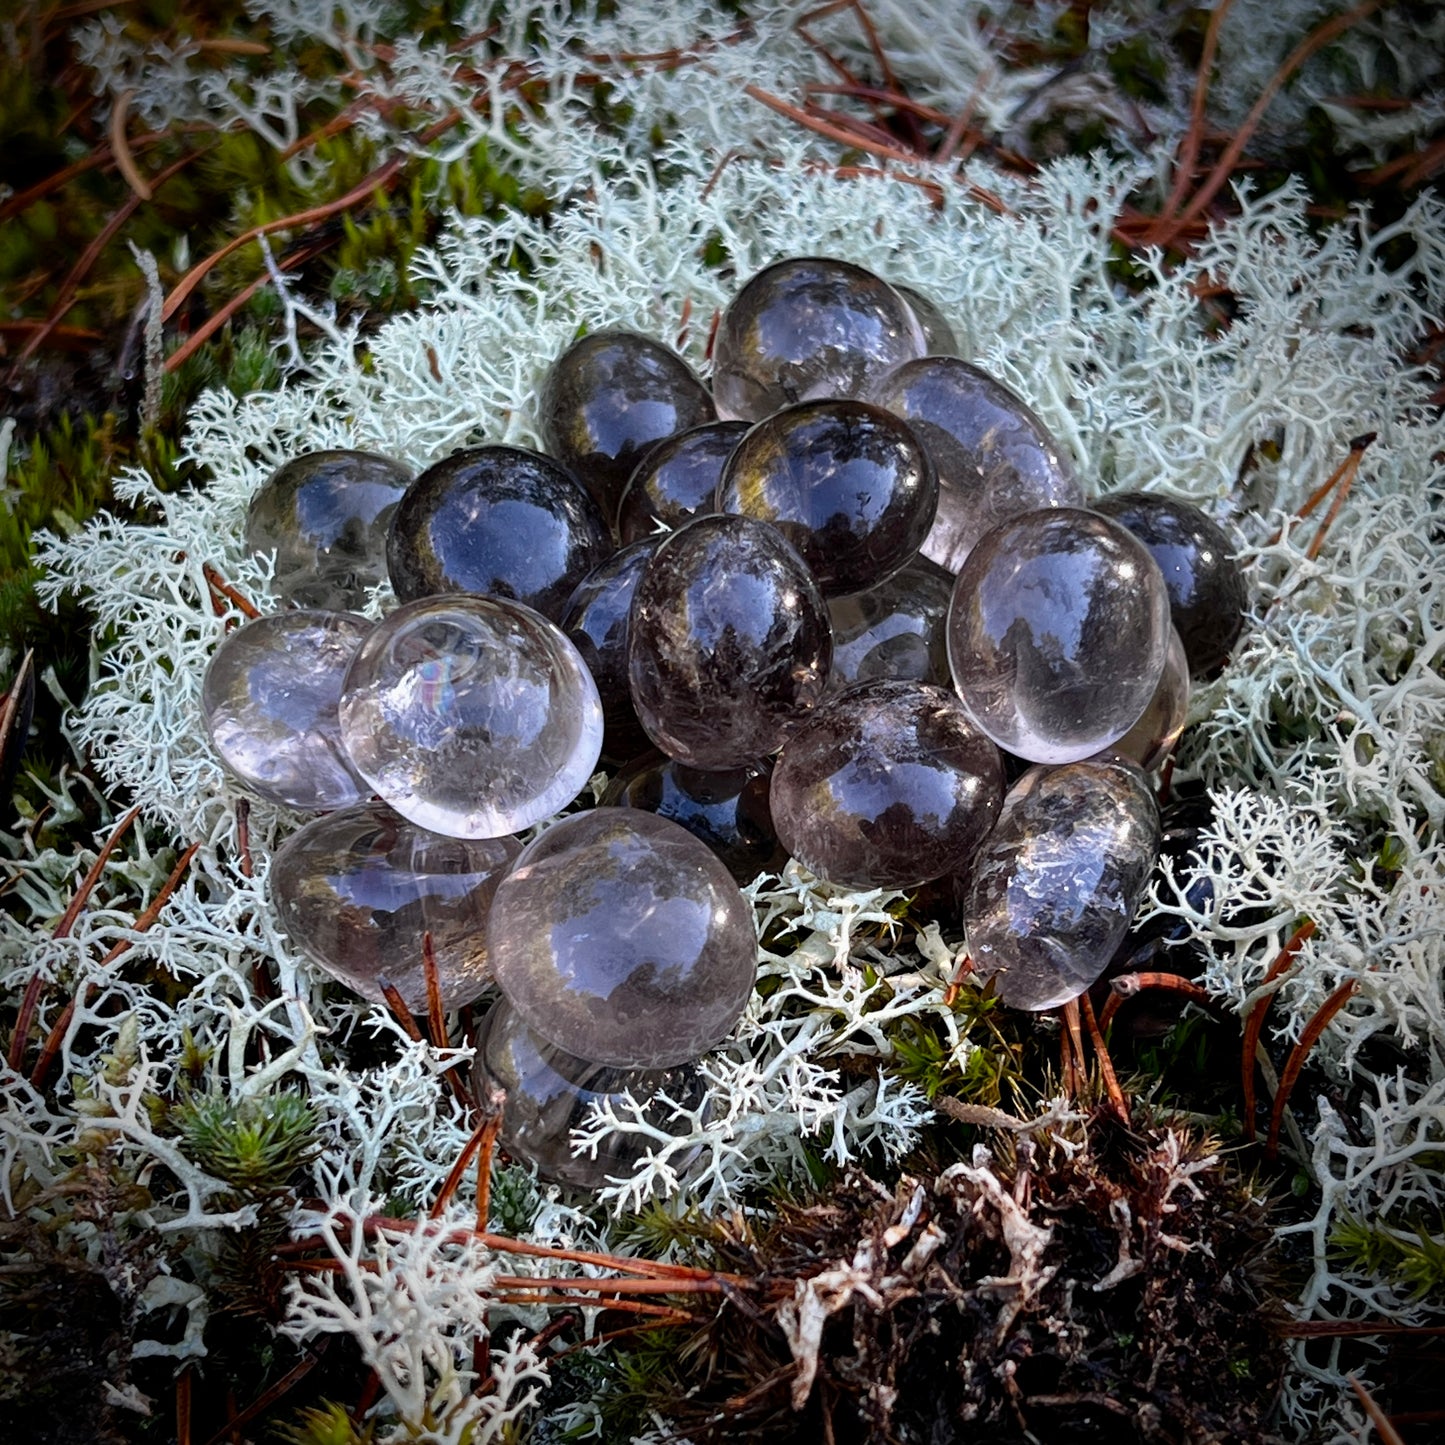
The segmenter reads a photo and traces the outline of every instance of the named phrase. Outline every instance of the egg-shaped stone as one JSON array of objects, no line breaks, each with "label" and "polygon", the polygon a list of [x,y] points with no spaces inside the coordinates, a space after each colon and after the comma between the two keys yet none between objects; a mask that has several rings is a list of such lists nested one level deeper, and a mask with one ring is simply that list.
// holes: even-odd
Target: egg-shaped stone
[{"label": "egg-shaped stone", "polygon": [[420,826],[456,838],[496,838],[519,831],[551,816],[574,799],[589,780],[600,755],[603,721],[596,685],[574,646],[553,624],[524,605],[498,598],[455,595],[424,599],[403,606],[379,623],[357,652],[346,678],[340,709],[342,736],[354,767],[392,808]]},{"label": "egg-shaped stone", "polygon": [[538,415],[539,427],[547,450],[578,476],[610,524],[627,481],[647,450],[658,441],[717,419],[711,395],[684,360],[664,344],[630,331],[609,329],[584,336],[555,361],[543,383]]},{"label": "egg-shaped stone", "polygon": [[293,943],[326,973],[373,1002],[385,1001],[379,980],[384,974],[414,1013],[425,1013],[428,1002],[423,955],[424,936],[430,932],[444,1009],[459,1007],[478,998],[490,982],[486,951],[486,920],[497,883],[522,849],[515,837],[474,840],[445,837],[411,823],[374,799],[312,821],[290,836],[273,857],[267,882],[277,919]]},{"label": "egg-shaped stone", "polygon": [[1022,398],[975,365],[953,356],[931,356],[905,363],[872,385],[866,398],[906,420],[928,454],[938,475],[939,499],[932,527],[921,548],[925,556],[957,574],[975,543],[993,527],[1019,514],[1048,507],[1084,507],[1084,493],[1066,453]]},{"label": "egg-shaped stone", "polygon": [[719,771],[694,769],[654,751],[629,763],[610,782],[601,800],[604,805],[638,808],[675,821],[701,840],[720,858],[740,884],[750,883],[763,871],[777,872],[786,860],[772,822],[769,801],[771,766],[767,762]]},{"label": "egg-shaped stone", "polygon": [[575,590],[560,623],[563,631],[578,649],[597,686],[604,714],[603,755],[614,760],[629,759],[648,746],[648,740],[633,708],[628,677],[628,624],[635,587],[661,538],[657,535],[622,548],[585,577]]},{"label": "egg-shaped stone", "polygon": [[393,517],[387,544],[388,568],[395,593],[402,602],[449,593],[473,593],[513,599],[557,621],[577,584],[612,552],[611,530],[597,506],[573,476],[553,459],[526,449],[508,446],[484,446],[456,453],[423,472],[403,498]]},{"label": "egg-shaped stone", "polygon": [[1033,1011],[1056,1007],[1077,997],[1102,973],[1127,931],[1155,863],[1160,841],[1159,810],[1144,774],[1130,763],[1091,759],[1062,766],[1032,768],[1010,789],[994,830],[972,861],[963,914],[967,950],[978,985],[994,982],[998,995],[1011,1007]]},{"label": "egg-shaped stone", "polygon": [[370,790],[352,763],[342,742],[338,712],[345,674],[373,624],[354,614],[304,609],[259,617],[230,632],[222,641],[204,674],[200,701],[202,718],[215,751],[228,770],[249,790],[262,798],[306,812],[346,807],[366,796]]},{"label": "egg-shaped stone", "polygon": [[952,685],[947,656],[946,619],[954,585],[953,575],[920,555],[877,586],[827,602],[834,637],[833,662],[828,686],[831,694],[869,680],[893,678]]},{"label": "egg-shaped stone", "polygon": [[629,677],[634,706],[649,737],[664,753],[698,769],[724,769],[748,765],[772,753],[822,697],[831,663],[832,642],[825,604],[803,560],[782,534],[768,524],[739,516],[709,515],[697,519],[664,538],[638,583],[629,624]]},{"label": "egg-shaped stone", "polygon": [[618,505],[617,530],[624,544],[676,528],[696,516],[712,511],[715,493],[724,466],[741,437],[749,430],[747,422],[713,422],[658,442],[645,453],[629,480]]},{"label": "egg-shaped stone", "polygon": [[686,1062],[720,1043],[731,1030],[751,991],[756,973],[757,945],[752,911],[725,866],[704,844],[675,822],[634,808],[599,808],[556,822],[528,846],[497,890],[488,922],[488,947],[496,982],[524,1022],[549,1043],[577,1056],[620,1068],[662,1068]]},{"label": "egg-shaped stone", "polygon": [[363,608],[369,591],[387,580],[386,539],[391,517],[413,477],[411,470],[385,456],[357,450],[327,450],[305,453],[281,465],[253,497],[245,523],[244,544],[254,553],[276,552],[271,589],[279,601],[301,607],[346,611]]},{"label": "egg-shaped stone", "polygon": [[1191,681],[1186,653],[1177,630],[1171,626],[1165,665],[1155,692],[1140,718],[1125,736],[1101,751],[1132,761],[1149,773],[1161,768],[1172,753],[1188,719]]},{"label": "egg-shaped stone", "polygon": [[1068,762],[1088,757],[1123,737],[1135,725],[1153,696],[1163,670],[1170,634],[1168,597],[1158,568],[1144,546],[1120,525],[1081,509],[1059,508],[1025,514],[990,531],[971,552],[956,581],[948,619],[948,652],[955,686],[974,719],[1006,751],[1033,762]]},{"label": "egg-shaped stone", "polygon": [[915,288],[893,282],[894,288],[910,307],[923,334],[926,355],[962,355],[955,330],[933,300]]},{"label": "egg-shaped stone", "polygon": [[826,881],[853,888],[910,888],[964,869],[993,824],[1003,797],[1002,763],[997,747],[976,727],[954,694],[930,683],[884,680],[863,684],[825,702],[786,742],[772,778],[771,809],[780,840],[798,862]]},{"label": "egg-shaped stone", "polygon": [[1161,569],[1169,597],[1173,622],[1185,649],[1190,674],[1207,678],[1222,667],[1242,632],[1249,603],[1248,590],[1229,538],[1202,510],[1188,503],[1150,493],[1132,492],[1101,498],[1091,508],[1123,525],[1145,545]]},{"label": "egg-shaped stone", "polygon": [[786,406],[807,400],[864,397],[869,386],[898,364],[925,354],[924,334],[909,304],[882,279],[857,265],[829,258],[803,257],[778,261],[754,275],[723,310],[713,347],[713,390],[720,418],[757,421]]},{"label": "egg-shaped stone", "polygon": [[[628,1177],[641,1157],[659,1144],[648,1135],[613,1129],[594,1145],[574,1149],[573,1132],[587,1124],[595,1108],[608,1102],[627,1119],[634,1117],[623,1099],[628,1094],[642,1111],[642,1122],[667,1134],[684,1126],[678,1111],[696,1109],[702,1102],[705,1084],[695,1065],[687,1063],[664,1069],[627,1070],[579,1059],[542,1040],[503,999],[489,1013],[478,1034],[473,1088],[481,1102],[496,1088],[505,1091],[499,1139],[510,1155],[535,1169],[541,1178],[589,1191]],[[672,1168],[684,1167],[687,1161],[674,1154],[668,1158]]]},{"label": "egg-shaped stone", "polygon": [[844,595],[878,584],[916,555],[931,525],[937,502],[937,484],[931,463],[907,425],[883,409],[853,400],[807,402],[784,409],[754,426],[737,446],[724,469],[716,497],[717,511],[747,516],[772,524],[799,550],[825,597]]}]

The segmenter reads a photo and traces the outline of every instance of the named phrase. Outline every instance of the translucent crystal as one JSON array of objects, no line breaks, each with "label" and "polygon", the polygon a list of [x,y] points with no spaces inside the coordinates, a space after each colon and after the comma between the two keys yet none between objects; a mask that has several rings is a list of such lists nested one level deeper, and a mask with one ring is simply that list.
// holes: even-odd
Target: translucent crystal
[{"label": "translucent crystal", "polygon": [[612,552],[611,532],[600,511],[575,478],[557,462],[537,452],[509,446],[488,446],[455,453],[421,474],[400,503],[391,526],[387,552],[391,583],[402,602],[445,593],[474,593],[514,599],[557,621],[577,584]]},{"label": "translucent crystal", "polygon": [[954,329],[932,300],[914,288],[894,283],[894,288],[910,307],[924,336],[925,355],[962,355]]},{"label": "translucent crystal", "polygon": [[754,984],[757,949],[752,913],[729,872],[705,845],[675,822],[635,809],[601,808],[557,822],[529,845],[497,890],[488,925],[488,945],[496,982],[523,1020],[548,1042],[581,1058],[625,1068],[665,1068],[695,1058],[721,1041],[732,1028]]},{"label": "translucent crystal", "polygon": [[653,752],[632,762],[613,778],[601,800],[604,805],[638,808],[672,820],[703,841],[721,859],[739,883],[749,883],[763,871],[776,872],[788,857],[779,845],[769,809],[770,766],[766,763],[720,771],[701,771]]},{"label": "translucent crystal", "polygon": [[1009,791],[994,831],[974,858],[963,914],[967,950],[979,985],[994,979],[999,996],[1011,1007],[1035,1011],[1056,1007],[1080,995],[1102,973],[1126,933],[1154,865],[1160,842],[1159,810],[1142,772],[1128,763],[1091,760],[1058,767],[1032,767]]},{"label": "translucent crystal", "polygon": [[754,426],[729,458],[717,491],[717,510],[772,523],[800,551],[825,597],[844,595],[878,584],[916,555],[931,525],[937,499],[937,485],[931,464],[908,427],[886,411],[859,401],[813,401],[786,408]]},{"label": "translucent crystal", "polygon": [[831,638],[825,605],[801,557],[774,527],[745,517],[710,515],[696,519],[663,539],[636,589],[630,623],[629,674],[634,707],[650,739],[665,753],[699,769],[726,769],[750,764],[772,753],[822,696],[831,660]]},{"label": "translucent crystal", "polygon": [[841,691],[859,682],[884,678],[910,679],[951,686],[946,639],[946,618],[954,584],[953,575],[919,555],[881,584],[827,603],[834,636],[833,664],[828,686],[830,692]]},{"label": "translucent crystal", "polygon": [[948,617],[948,651],[956,688],[976,721],[1005,750],[1033,762],[1068,762],[1090,756],[1130,732],[1153,696],[1163,669],[1170,635],[1168,598],[1158,568],[1143,545],[1120,525],[1085,510],[1061,508],[1025,514],[994,529],[974,548],[957,579]]},{"label": "translucent crystal", "polygon": [[362,608],[370,589],[387,580],[386,537],[392,514],[413,477],[410,471],[389,458],[362,451],[332,450],[308,453],[290,460],[271,475],[252,500],[246,520],[245,543],[255,553],[276,552],[272,589],[279,600],[298,606],[343,611]]},{"label": "translucent crystal", "polygon": [[938,475],[939,501],[932,528],[921,549],[925,556],[957,574],[978,539],[997,524],[1025,512],[1048,507],[1083,507],[1085,498],[1070,462],[1037,416],[1017,394],[974,365],[952,356],[932,356],[903,364],[871,386],[866,398],[906,420],[931,458]]},{"label": "translucent crystal", "polygon": [[[479,1099],[498,1087],[506,1092],[499,1140],[511,1155],[536,1169],[540,1177],[590,1191],[629,1175],[636,1162],[657,1142],[640,1133],[611,1131],[595,1147],[574,1154],[571,1133],[587,1123],[594,1106],[628,1093],[642,1109],[645,1123],[670,1133],[679,1109],[694,1109],[701,1102],[705,1086],[695,1066],[689,1063],[667,1069],[623,1070],[579,1059],[543,1041],[503,999],[487,1016],[478,1035],[474,1087]],[[672,1157],[674,1167],[686,1162]]]},{"label": "translucent crystal", "polygon": [[695,516],[712,511],[714,496],[725,464],[741,437],[749,430],[747,422],[713,422],[656,443],[642,458],[627,484],[618,507],[618,532],[624,544],[678,527]]},{"label": "translucent crystal", "polygon": [[649,447],[657,441],[717,419],[712,397],[681,357],[657,341],[625,330],[605,330],[585,336],[562,355],[549,370],[540,399],[539,425],[547,450],[576,474],[611,523],[627,481]]},{"label": "translucent crystal", "polygon": [[498,881],[522,849],[515,838],[467,840],[444,837],[407,821],[381,802],[368,801],[315,820],[295,832],[275,854],[267,881],[277,918],[293,943],[324,971],[369,999],[383,1001],[378,977],[384,973],[414,1013],[424,1013],[428,1003],[423,962],[423,935],[430,931],[444,1008],[460,1007],[478,998],[490,981],[485,946],[486,919]]},{"label": "translucent crystal", "polygon": [[355,766],[386,802],[415,824],[455,838],[492,838],[514,833],[552,815],[578,795],[597,765],[602,737],[602,712],[595,684],[572,643],[552,623],[520,604],[489,597],[447,596],[406,604],[377,625],[358,652],[347,676],[340,711],[343,740]]},{"label": "translucent crystal", "polygon": [[823,704],[787,741],[774,773],[770,806],[779,837],[792,856],[821,878],[843,886],[909,888],[964,868],[993,824],[1003,797],[1002,764],[997,747],[979,731],[955,696],[933,684],[886,680],[864,683]]},{"label": "translucent crystal", "polygon": [[909,304],[879,277],[850,263],[824,258],[795,258],[776,262],[751,278],[724,311],[713,343],[714,395],[720,417],[757,421],[790,404],[813,399],[863,397],[870,385],[899,363],[925,354],[924,334]]},{"label": "translucent crystal", "polygon": [[296,610],[254,619],[229,634],[217,649],[204,675],[201,697],[202,719],[221,762],[251,791],[268,800],[302,810],[327,810],[352,805],[370,792],[347,756],[340,734],[337,710],[347,669],[373,624],[354,614],[314,610]]},{"label": "translucent crystal", "polygon": [[637,582],[660,541],[660,535],[624,547],[581,580],[561,619],[561,628],[577,648],[597,685],[604,716],[603,754],[616,761],[632,757],[649,745],[632,704],[628,678],[628,625],[631,605]]},{"label": "translucent crystal", "polygon": [[1188,718],[1191,682],[1186,653],[1177,630],[1171,626],[1165,665],[1155,692],[1140,718],[1126,735],[1102,751],[1136,762],[1145,771],[1153,771],[1161,767],[1172,751],[1183,730]]},{"label": "translucent crystal", "polygon": [[1145,545],[1161,569],[1168,592],[1174,626],[1179,631],[1192,675],[1208,676],[1221,668],[1243,629],[1248,602],[1247,588],[1227,535],[1199,509],[1187,503],[1148,493],[1135,492],[1111,495],[1093,504],[1093,509],[1123,525]]}]

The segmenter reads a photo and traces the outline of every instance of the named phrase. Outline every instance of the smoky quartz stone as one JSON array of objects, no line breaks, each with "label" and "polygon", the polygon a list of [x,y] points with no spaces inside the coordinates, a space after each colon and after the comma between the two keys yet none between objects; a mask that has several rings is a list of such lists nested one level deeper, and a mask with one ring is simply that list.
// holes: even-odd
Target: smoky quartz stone
[{"label": "smoky quartz stone", "polygon": [[220,760],[250,791],[263,798],[306,812],[348,807],[370,792],[343,745],[338,713],[345,675],[359,647],[371,632],[373,624],[354,614],[306,609],[259,617],[230,632],[216,651],[202,680],[201,709],[204,724]]},{"label": "smoky quartz stone", "polygon": [[712,511],[714,498],[724,465],[749,427],[743,422],[712,422],[656,443],[644,456],[630,478],[619,503],[617,521],[619,535],[624,544],[674,529],[698,515]]},{"label": "smoky quartz stone", "polygon": [[962,355],[961,349],[954,329],[932,300],[914,288],[894,282],[894,288],[910,307],[923,333],[926,355]]},{"label": "smoky quartz stone", "polygon": [[977,983],[995,982],[998,995],[1011,1007],[1038,1012],[1076,999],[1103,971],[1126,934],[1157,858],[1160,840],[1159,810],[1144,774],[1130,763],[1095,759],[1057,767],[1032,767],[1009,791],[995,829],[973,860],[964,908],[966,944]]},{"label": "smoky quartz stone", "polygon": [[899,363],[924,355],[925,337],[911,307],[891,286],[864,268],[829,258],[805,257],[778,261],[750,278],[723,312],[713,345],[713,391],[721,418],[758,421],[786,406],[807,400],[863,397],[869,387]]},{"label": "smoky quartz stone", "polygon": [[886,580],[863,591],[828,601],[835,645],[828,691],[836,693],[863,681],[890,678],[929,682],[951,687],[946,638],[946,619],[954,584],[953,575],[919,555]]},{"label": "smoky quartz stone", "polygon": [[[703,1100],[704,1083],[695,1065],[688,1062],[668,1069],[625,1070],[577,1058],[541,1039],[504,999],[489,1012],[478,1036],[474,1088],[481,1101],[492,1088],[505,1091],[499,1140],[511,1155],[534,1168],[542,1178],[590,1191],[629,1175],[644,1153],[658,1142],[645,1134],[614,1130],[603,1136],[595,1147],[573,1152],[572,1132],[588,1122],[591,1111],[603,1102],[620,1101],[624,1091],[641,1108],[643,1122],[666,1133],[679,1125],[679,1110],[696,1110]],[[673,1167],[682,1167],[687,1160],[669,1159]]]},{"label": "smoky quartz stone", "polygon": [[629,626],[629,679],[634,706],[649,737],[663,752],[695,768],[724,769],[751,764],[773,752],[822,697],[831,663],[832,640],[825,604],[802,558],[779,531],[765,523],[738,516],[709,515],[697,519],[663,539],[637,586]]},{"label": "smoky quartz stone", "polygon": [[756,975],[757,945],[752,911],[725,867],[704,844],[675,822],[636,809],[600,808],[556,822],[528,846],[497,890],[488,922],[488,949],[497,984],[522,1019],[547,1042],[578,1057],[622,1068],[663,1068],[683,1063],[714,1047],[729,1033],[749,997]]},{"label": "smoky quartz stone", "polygon": [[391,517],[412,479],[411,471],[387,457],[357,450],[326,450],[303,454],[285,463],[270,476],[253,498],[247,515],[244,538],[246,546],[255,553],[276,552],[272,589],[279,601],[301,607],[350,612],[364,606],[369,591],[387,580],[386,539]]},{"label": "smoky quartz stone", "polygon": [[539,426],[546,448],[578,477],[610,524],[629,478],[647,450],[658,441],[717,419],[711,395],[682,358],[658,341],[624,330],[603,330],[580,339],[553,364],[543,385],[539,410]]},{"label": "smoky quartz stone", "polygon": [[672,820],[701,840],[720,858],[740,884],[749,883],[764,871],[776,872],[786,860],[772,821],[769,802],[771,767],[767,762],[719,771],[701,771],[654,752],[632,761],[613,778],[601,800],[604,805],[638,808]]},{"label": "smoky quartz stone", "polygon": [[368,801],[309,822],[286,841],[273,857],[268,882],[277,917],[288,936],[322,970],[373,1002],[385,1001],[379,979],[385,974],[413,1013],[426,1012],[428,998],[423,959],[424,936],[430,932],[444,1008],[460,1007],[478,998],[490,982],[485,945],[486,919],[498,881],[522,849],[515,838],[467,840],[445,837],[410,823],[381,802]]},{"label": "smoky quartz stone", "polygon": [[511,446],[486,446],[456,453],[421,474],[397,507],[388,537],[387,556],[392,585],[401,602],[447,593],[474,593],[517,600],[556,621],[578,583],[612,552],[611,532],[597,507],[573,476],[554,460],[539,453]]},{"label": "smoky quartz stone", "polygon": [[1144,544],[1160,567],[1168,592],[1173,622],[1183,643],[1191,675],[1207,678],[1221,668],[1242,632],[1249,601],[1245,580],[1228,537],[1207,515],[1194,505],[1150,493],[1132,492],[1101,498],[1091,508],[1123,525]]},{"label": "smoky quartz stone", "polygon": [[1083,507],[1086,501],[1070,461],[1036,414],[1014,392],[973,364],[952,356],[931,356],[903,364],[871,386],[866,398],[906,420],[928,454],[938,475],[939,500],[931,531],[921,547],[925,556],[957,574],[975,543],[993,527],[1021,513],[1049,507]]},{"label": "smoky quartz stone", "polygon": [[886,680],[866,683],[826,702],[787,740],[773,776],[771,811],[780,839],[791,855],[820,877],[842,886],[910,888],[965,868],[997,817],[1003,794],[1002,764],[997,747],[978,729],[953,694],[933,684]]}]

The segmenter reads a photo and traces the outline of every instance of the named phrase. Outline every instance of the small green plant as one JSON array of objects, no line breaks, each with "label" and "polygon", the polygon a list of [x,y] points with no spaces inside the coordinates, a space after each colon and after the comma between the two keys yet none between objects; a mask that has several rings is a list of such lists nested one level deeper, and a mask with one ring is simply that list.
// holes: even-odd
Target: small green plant
[{"label": "small green plant", "polygon": [[214,1091],[188,1099],[173,1111],[172,1120],[187,1156],[216,1178],[224,1181],[252,1198],[284,1191],[293,1175],[315,1152],[315,1111],[300,1093],[288,1091],[257,1099],[232,1100]]}]

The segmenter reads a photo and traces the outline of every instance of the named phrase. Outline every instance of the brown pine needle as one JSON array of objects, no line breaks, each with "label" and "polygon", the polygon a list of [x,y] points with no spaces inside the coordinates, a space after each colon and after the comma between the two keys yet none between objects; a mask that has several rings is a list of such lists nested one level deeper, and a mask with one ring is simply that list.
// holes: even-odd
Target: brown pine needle
[{"label": "brown pine needle", "polygon": [[427,1019],[430,1041],[436,1050],[446,1050],[449,1046],[439,976],[433,939],[430,930],[424,930],[422,940],[422,958],[427,998]]},{"label": "brown pine needle", "polygon": [[493,1122],[487,1118],[476,1128],[463,1148],[442,1186],[428,1213],[428,1218],[433,1219],[439,1218],[454,1195],[471,1160],[483,1143],[487,1131]]},{"label": "brown pine needle", "polygon": [[1376,438],[1377,433],[1371,432],[1352,442],[1349,456],[1344,464],[1330,508],[1306,551],[1306,558],[1312,561],[1316,559],[1323,547],[1326,536],[1338,515],[1354,484],[1364,452]]},{"label": "brown pine needle", "polygon": [[177,1445],[191,1445],[192,1389],[192,1374],[190,1366],[184,1366],[177,1378],[175,1385],[175,1402],[176,1436]]},{"label": "brown pine needle", "polygon": [[1351,979],[1343,983],[1326,999],[1306,1026],[1299,1041],[1290,1052],[1280,1078],[1280,1082],[1273,1104],[1269,1129],[1265,1144],[1266,1155],[1273,1161],[1277,1156],[1279,1134],[1288,1101],[1307,1057],[1327,1026],[1358,988],[1358,980]]},{"label": "brown pine needle", "polygon": [[381,973],[377,977],[377,983],[396,1021],[414,1042],[426,1043],[425,1037],[399,991],[385,974]]},{"label": "brown pine needle", "polygon": [[135,195],[142,201],[150,201],[153,195],[151,187],[139,171],[126,137],[125,125],[134,91],[128,88],[114,100],[110,118],[109,137],[117,167]]},{"label": "brown pine needle", "polygon": [[218,616],[224,614],[224,609],[219,604],[219,598],[225,598],[250,621],[260,616],[259,610],[237,589],[226,581],[211,563],[203,563],[202,572],[208,586],[215,595],[213,599],[213,606]]},{"label": "brown pine needle", "polygon": [[207,1445],[221,1445],[222,1441],[261,1416],[283,1397],[314,1368],[329,1345],[331,1337],[322,1336],[310,1347],[313,1352],[306,1355],[291,1369],[204,1443]]},{"label": "brown pine needle", "polygon": [[1063,1004],[1061,1014],[1065,1027],[1061,1034],[1062,1059],[1066,1086],[1075,1097],[1081,1093],[1087,1080],[1083,1039],[1081,1027],[1079,1002],[1077,998]]},{"label": "brown pine needle", "polygon": [[1382,1445],[1405,1445],[1403,1438],[1394,1427],[1389,1419],[1364,1385],[1351,1372],[1346,1377],[1370,1420],[1379,1433]]},{"label": "brown pine needle", "polygon": [[1158,989],[1182,994],[1190,1000],[1206,1005],[1212,1002],[1207,991],[1197,983],[1168,972],[1146,971],[1121,975],[1110,982],[1111,993],[1099,1015],[1098,1021],[1101,1029],[1106,1029],[1124,1001],[1147,989]]},{"label": "brown pine needle", "polygon": [[1084,991],[1078,1002],[1084,1022],[1088,1030],[1099,1063],[1100,1071],[1111,1106],[1122,1124],[1129,1125],[1130,1113],[1127,1101],[1120,1085],[1088,992]]},{"label": "brown pine needle", "polygon": [[[1254,1081],[1255,1059],[1263,1024],[1273,998],[1272,992],[1257,1000],[1248,1014],[1243,1038],[1241,1063],[1243,1104],[1243,1125],[1246,1138],[1252,1140],[1255,1135],[1254,1119],[1256,1104]],[[1289,968],[1306,941],[1313,935],[1316,926],[1312,920],[1305,920],[1284,945],[1267,971],[1262,986],[1270,984]]]}]

